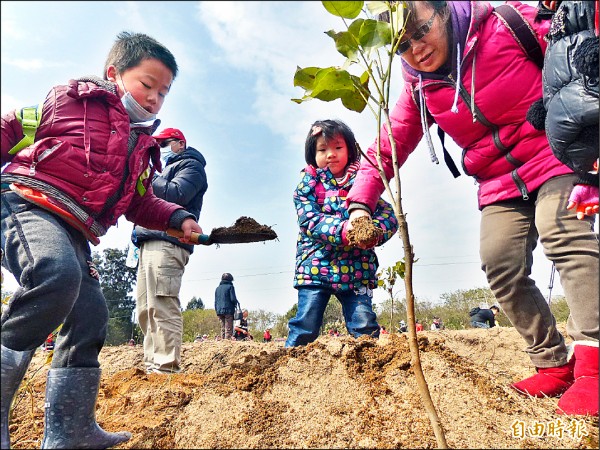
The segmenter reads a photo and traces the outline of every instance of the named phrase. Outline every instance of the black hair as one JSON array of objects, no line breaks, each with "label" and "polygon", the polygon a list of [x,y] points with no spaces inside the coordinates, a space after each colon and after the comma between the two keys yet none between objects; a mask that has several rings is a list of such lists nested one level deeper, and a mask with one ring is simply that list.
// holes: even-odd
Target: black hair
[{"label": "black hair", "polygon": [[234,280],[233,276],[229,273],[223,273],[221,279],[223,281],[232,281]]},{"label": "black hair", "polygon": [[119,73],[122,73],[128,69],[138,66],[143,60],[150,59],[156,59],[162,62],[172,73],[174,80],[178,72],[178,67],[174,56],[166,47],[151,37],[145,34],[122,31],[117,36],[116,42],[113,45],[107,57],[104,68],[104,79],[107,79],[107,70],[109,66],[114,65]]},{"label": "black hair", "polygon": [[493,305],[489,308],[491,309],[489,310],[494,309],[498,312],[500,312],[500,308],[498,306],[494,305]]},{"label": "black hair", "polygon": [[311,125],[305,144],[305,160],[307,164],[317,167],[316,158],[316,147],[317,139],[322,135],[327,142],[336,136],[341,135],[345,141],[348,151],[348,165],[352,164],[360,159],[360,152],[354,134],[348,126],[343,122],[339,120],[318,120]]}]

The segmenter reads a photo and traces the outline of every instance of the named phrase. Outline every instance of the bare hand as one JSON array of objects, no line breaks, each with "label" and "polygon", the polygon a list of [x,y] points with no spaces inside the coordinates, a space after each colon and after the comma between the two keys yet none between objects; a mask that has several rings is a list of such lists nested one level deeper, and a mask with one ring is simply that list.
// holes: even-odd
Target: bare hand
[{"label": "bare hand", "polygon": [[186,218],[182,224],[181,229],[183,232],[184,236],[178,240],[181,242],[187,244],[192,243],[191,238],[192,232],[197,232],[195,233],[203,234],[202,228],[200,226],[195,220],[191,218]]}]

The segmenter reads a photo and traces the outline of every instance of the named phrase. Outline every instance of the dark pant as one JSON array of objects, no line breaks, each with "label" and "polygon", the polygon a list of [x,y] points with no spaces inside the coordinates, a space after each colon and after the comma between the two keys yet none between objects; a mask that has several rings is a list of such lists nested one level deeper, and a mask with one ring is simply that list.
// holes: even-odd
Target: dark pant
[{"label": "dark pant", "polygon": [[89,243],[82,234],[53,214],[22,199],[16,193],[8,192],[1,195],[1,222],[3,258],[2,264],[15,276],[20,286],[14,294],[7,309],[2,316],[2,343],[5,347],[18,351],[30,350],[42,345],[50,333],[63,323],[56,342],[52,362],[52,368],[73,367],[99,367],[98,356],[107,334],[108,310],[98,280],[91,276],[88,261],[92,261]]}]

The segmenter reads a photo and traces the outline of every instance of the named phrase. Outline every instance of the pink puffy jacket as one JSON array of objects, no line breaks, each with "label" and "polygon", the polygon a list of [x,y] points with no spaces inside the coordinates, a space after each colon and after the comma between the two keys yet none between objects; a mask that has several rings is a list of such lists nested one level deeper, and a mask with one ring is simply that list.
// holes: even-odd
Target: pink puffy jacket
[{"label": "pink puffy jacket", "polygon": [[[431,117],[427,117],[427,127],[433,123],[432,118],[462,149],[462,168],[465,173],[474,177],[479,184],[478,199],[480,208],[499,201],[521,197],[526,198],[549,178],[573,172],[554,157],[544,132],[536,130],[526,120],[526,114],[531,104],[542,96],[541,70],[519,46],[511,32],[494,13],[489,2],[450,2],[455,30],[463,21],[466,37],[460,44],[461,64],[461,86],[457,93],[454,75],[443,77],[417,72],[404,64],[404,88],[390,116],[399,164],[402,165],[424,136],[419,102],[423,101]],[[356,202],[366,205],[373,211],[384,186],[375,168],[368,164],[363,163],[347,199],[348,203]],[[547,48],[543,37],[548,31],[550,20],[535,22],[536,8],[517,2],[508,2],[516,7],[536,33],[543,52]],[[386,175],[390,180],[393,175],[391,149],[386,129],[382,131],[381,153]],[[367,151],[373,160],[377,150],[375,142]]]},{"label": "pink puffy jacket", "polygon": [[[128,157],[128,141],[130,137],[130,123],[129,118],[118,96],[99,85],[110,82],[98,79],[98,83],[72,80],[68,84],[54,87],[47,96],[43,106],[41,122],[37,130],[35,143],[13,155],[7,153],[23,136],[21,124],[16,118],[14,111],[2,117],[1,128],[1,164],[10,163],[3,169],[3,176],[11,174],[34,178],[58,189],[69,196],[106,229],[116,224],[119,217],[124,214],[128,220],[148,228],[165,230],[174,211],[183,208],[156,197],[152,192],[151,182],[153,170],[150,165],[151,158],[155,167],[159,162],[159,149],[150,129],[141,132],[136,145]],[[143,183],[144,188],[138,187],[138,182]],[[126,167],[129,173],[124,179]],[[144,173],[150,167],[151,171]]]}]

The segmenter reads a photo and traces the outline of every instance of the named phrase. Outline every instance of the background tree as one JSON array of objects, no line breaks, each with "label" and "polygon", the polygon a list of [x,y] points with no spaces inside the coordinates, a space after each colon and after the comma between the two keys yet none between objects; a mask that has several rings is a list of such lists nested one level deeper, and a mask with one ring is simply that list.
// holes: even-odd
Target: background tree
[{"label": "background tree", "polygon": [[187,308],[182,314],[183,324],[183,342],[193,342],[196,336],[206,334],[210,337],[220,335],[220,322],[216,314],[214,309],[191,309]]},{"label": "background tree", "polygon": [[136,278],[137,270],[126,266],[125,264],[127,249],[123,250],[109,248],[104,250],[102,254],[94,252],[92,256],[95,265],[100,275],[100,284],[107,303],[109,313],[108,332],[105,345],[120,345],[126,343],[133,335],[133,314],[136,304],[132,295]]},{"label": "background tree", "polygon": [[205,309],[205,307],[204,303],[201,298],[197,298],[194,296],[188,303],[186,308],[186,312],[188,310],[201,309],[201,310]]}]

